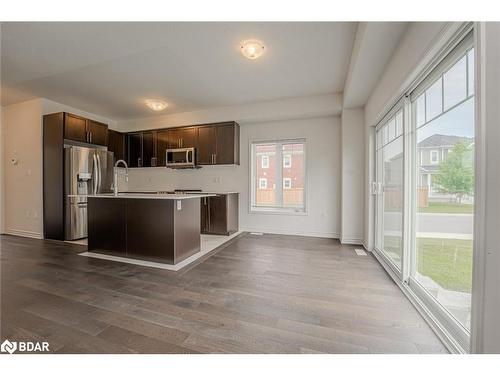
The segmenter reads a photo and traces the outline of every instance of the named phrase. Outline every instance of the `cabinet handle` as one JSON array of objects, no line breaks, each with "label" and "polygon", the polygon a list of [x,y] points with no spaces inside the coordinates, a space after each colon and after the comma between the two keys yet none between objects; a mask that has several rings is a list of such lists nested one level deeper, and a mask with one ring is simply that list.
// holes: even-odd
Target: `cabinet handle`
[{"label": "cabinet handle", "polygon": [[217,154],[214,154],[214,164],[217,164],[216,158]]},{"label": "cabinet handle", "polygon": [[89,135],[90,143],[92,143],[92,132],[89,132]]},{"label": "cabinet handle", "polygon": [[208,204],[208,216],[207,214],[208,218],[208,228],[209,230],[211,226],[210,213],[210,204]]}]

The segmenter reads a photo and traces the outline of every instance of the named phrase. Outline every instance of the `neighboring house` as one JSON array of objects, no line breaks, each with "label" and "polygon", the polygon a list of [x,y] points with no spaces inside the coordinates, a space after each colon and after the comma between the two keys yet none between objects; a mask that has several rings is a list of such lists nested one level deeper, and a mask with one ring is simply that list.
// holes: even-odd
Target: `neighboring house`
[{"label": "neighboring house", "polygon": [[419,167],[419,183],[420,187],[427,187],[429,199],[436,200],[450,200],[454,198],[452,195],[441,193],[434,184],[433,179],[438,170],[441,163],[446,160],[449,154],[457,143],[462,142],[469,145],[473,143],[473,138],[436,134],[435,134],[423,140],[417,144],[417,158]]},{"label": "neighboring house", "polygon": [[288,144],[283,146],[282,157],[281,184],[278,184],[277,177],[276,153],[277,155],[276,145],[270,144],[268,145],[259,145],[256,151],[255,170],[256,176],[256,201],[262,205],[273,205],[277,199],[276,194],[281,185],[283,193],[283,203],[288,206],[301,205],[303,201],[304,181],[304,157],[303,146],[300,144]]}]

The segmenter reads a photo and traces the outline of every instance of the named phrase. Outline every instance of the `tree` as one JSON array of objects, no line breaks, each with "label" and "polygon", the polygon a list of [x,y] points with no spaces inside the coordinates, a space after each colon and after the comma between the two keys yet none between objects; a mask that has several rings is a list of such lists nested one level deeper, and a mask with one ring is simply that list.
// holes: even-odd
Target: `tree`
[{"label": "tree", "polygon": [[448,156],[446,160],[440,164],[437,174],[434,177],[434,181],[438,189],[444,193],[456,195],[458,203],[461,204],[464,196],[471,195],[474,189],[474,159],[473,161],[474,151],[473,144],[467,144],[463,142],[458,142],[448,154]]}]

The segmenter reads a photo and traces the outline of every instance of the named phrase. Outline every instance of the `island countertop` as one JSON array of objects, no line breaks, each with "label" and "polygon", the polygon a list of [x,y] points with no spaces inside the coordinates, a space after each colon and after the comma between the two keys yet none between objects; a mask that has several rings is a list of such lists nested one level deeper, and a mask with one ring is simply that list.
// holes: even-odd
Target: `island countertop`
[{"label": "island countertop", "polygon": [[111,193],[109,194],[83,195],[67,195],[71,198],[77,197],[98,198],[110,198],[114,199],[118,198],[135,199],[151,199],[174,200],[179,200],[201,198],[210,196],[214,196],[218,195],[213,193],[195,194],[159,194],[137,193],[120,193],[116,196]]}]

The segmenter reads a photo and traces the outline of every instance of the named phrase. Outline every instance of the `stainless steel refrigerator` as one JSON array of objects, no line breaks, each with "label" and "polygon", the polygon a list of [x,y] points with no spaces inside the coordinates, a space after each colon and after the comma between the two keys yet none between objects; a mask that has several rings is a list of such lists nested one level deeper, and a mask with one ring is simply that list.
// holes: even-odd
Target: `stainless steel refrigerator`
[{"label": "stainless steel refrigerator", "polygon": [[87,237],[87,196],[97,194],[108,193],[112,193],[113,175],[113,162],[114,156],[112,152],[108,152],[105,148],[91,148],[67,145],[64,150],[65,154],[65,173],[64,177],[65,181],[65,240],[75,240]]}]

